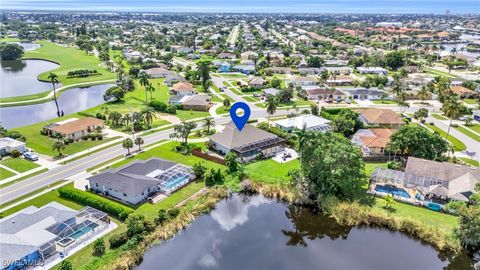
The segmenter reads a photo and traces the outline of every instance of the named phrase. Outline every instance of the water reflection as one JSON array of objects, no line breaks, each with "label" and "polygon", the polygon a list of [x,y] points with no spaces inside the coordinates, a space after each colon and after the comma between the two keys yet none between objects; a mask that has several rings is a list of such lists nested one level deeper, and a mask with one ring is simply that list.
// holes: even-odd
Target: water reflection
[{"label": "water reflection", "polygon": [[[26,106],[6,107],[0,108],[0,120],[2,125],[8,129],[32,124],[56,118],[56,109],[54,101],[50,101],[44,103]],[[58,99],[60,110],[64,112],[65,115],[81,111],[98,105],[104,103],[103,96],[104,92],[113,85],[100,85],[83,88],[75,88],[64,91]]]},{"label": "water reflection", "polygon": [[[48,61],[38,60],[17,60],[13,61],[1,61],[0,77],[1,79],[1,88],[0,97],[10,97],[28,95],[39,93],[51,90],[51,84],[47,82],[42,82],[38,80],[37,76],[42,73],[52,70],[58,67],[59,65]],[[60,87],[61,85],[56,86]]]},{"label": "water reflection", "polygon": [[[333,220],[311,209],[299,206],[288,205],[270,200],[260,196],[247,197],[239,194],[219,203],[211,214],[202,216],[178,236],[169,241],[150,248],[138,270],[157,269],[440,269],[447,266],[453,269],[462,269],[469,262],[449,266],[445,257],[432,248],[402,234],[382,229],[363,228],[340,226]],[[459,260],[465,262],[465,257]],[[454,261],[453,257],[448,259]]]}]

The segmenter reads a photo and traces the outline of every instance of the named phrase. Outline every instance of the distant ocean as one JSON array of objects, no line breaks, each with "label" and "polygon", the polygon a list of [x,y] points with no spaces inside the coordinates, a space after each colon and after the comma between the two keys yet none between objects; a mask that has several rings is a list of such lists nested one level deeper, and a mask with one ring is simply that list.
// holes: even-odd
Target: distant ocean
[{"label": "distant ocean", "polygon": [[81,11],[124,11],[155,12],[217,12],[240,13],[362,13],[405,14],[421,13],[426,14],[445,14],[448,9],[451,14],[480,14],[480,0],[375,0],[371,1],[363,0],[1,0],[1,10],[58,10]]}]

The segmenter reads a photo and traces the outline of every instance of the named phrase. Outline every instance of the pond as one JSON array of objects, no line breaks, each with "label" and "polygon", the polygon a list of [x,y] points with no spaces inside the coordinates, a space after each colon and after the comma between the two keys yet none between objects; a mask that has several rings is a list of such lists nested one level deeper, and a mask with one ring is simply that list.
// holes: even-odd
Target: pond
[{"label": "pond", "polygon": [[[4,107],[0,108],[0,119],[2,126],[8,129],[32,124],[52,119],[57,117],[56,112],[56,107],[53,100],[48,102],[32,105],[9,107]],[[106,84],[80,88],[72,88],[62,93],[58,99],[59,108],[65,115],[82,111],[100,104],[104,103],[103,95],[107,89],[114,85]]]},{"label": "pond", "polygon": [[169,241],[151,247],[136,270],[171,269],[333,269],[440,269],[447,266],[451,269],[471,269],[473,262],[466,256],[458,256],[454,258],[441,254],[432,247],[401,233],[375,228],[341,226],[333,220],[309,208],[282,203],[268,199],[260,195],[253,196],[236,195],[220,202],[210,214],[199,217],[191,226]]}]

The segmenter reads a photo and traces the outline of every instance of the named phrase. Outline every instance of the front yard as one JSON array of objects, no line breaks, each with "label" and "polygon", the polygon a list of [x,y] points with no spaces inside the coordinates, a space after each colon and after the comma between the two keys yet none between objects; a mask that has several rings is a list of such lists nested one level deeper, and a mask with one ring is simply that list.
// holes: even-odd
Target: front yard
[{"label": "front yard", "polygon": [[39,165],[33,162],[24,159],[19,157],[20,158],[8,158],[1,161],[0,160],[0,164],[16,171],[20,173],[22,173],[33,169],[39,167]]}]

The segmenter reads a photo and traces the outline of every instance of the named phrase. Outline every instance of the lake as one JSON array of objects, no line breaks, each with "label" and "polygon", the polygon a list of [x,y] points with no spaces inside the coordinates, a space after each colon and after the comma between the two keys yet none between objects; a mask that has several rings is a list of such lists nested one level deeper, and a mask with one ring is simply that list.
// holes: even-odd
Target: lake
[{"label": "lake", "polygon": [[172,239],[150,248],[137,270],[170,269],[320,269],[441,269],[448,266],[452,269],[469,269],[474,262],[466,256],[458,256],[454,258],[441,254],[432,247],[401,233],[375,228],[341,226],[332,219],[325,216],[310,208],[285,204],[258,195],[254,196],[235,195],[228,199],[221,201],[211,213],[200,217],[181,233]]},{"label": "lake", "polygon": [[[57,117],[56,112],[56,107],[53,100],[43,103],[32,105],[9,107],[4,107],[0,108],[0,121],[2,126],[8,129],[18,127],[24,126],[52,119]],[[62,93],[58,99],[59,108],[65,115],[82,111],[100,104],[104,103],[103,95],[107,89],[114,85],[106,84],[80,88],[74,88],[66,90]]]},{"label": "lake", "polygon": [[[42,82],[37,79],[37,76],[42,73],[52,70],[60,66],[59,65],[48,61],[40,60],[15,60],[13,61],[1,61],[0,78],[1,76],[1,90],[0,94],[1,98],[28,95],[49,91],[52,89],[52,85],[47,82]],[[57,84],[57,88],[62,85]]]}]

